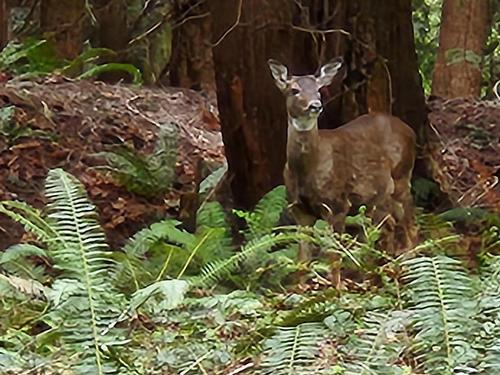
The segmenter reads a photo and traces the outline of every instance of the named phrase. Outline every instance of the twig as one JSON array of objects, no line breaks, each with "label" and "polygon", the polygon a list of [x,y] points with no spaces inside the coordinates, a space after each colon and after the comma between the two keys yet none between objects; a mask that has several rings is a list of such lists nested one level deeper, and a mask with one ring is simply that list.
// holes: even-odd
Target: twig
[{"label": "twig", "polygon": [[96,17],[92,8],[92,6],[89,2],[89,0],[86,0],[85,3],[85,8],[91,19],[91,22],[93,26],[97,25],[98,23],[98,21]]},{"label": "twig", "polygon": [[228,375],[236,375],[241,373],[245,371],[250,368],[254,367],[254,363],[252,362],[250,362],[234,370],[227,374]]},{"label": "twig", "polygon": [[314,34],[321,34],[325,35],[326,34],[339,33],[347,36],[352,37],[352,34],[342,29],[333,29],[321,30],[309,28],[306,28],[299,26],[292,25],[292,28],[299,31],[306,32]]},{"label": "twig", "polygon": [[239,24],[241,19],[242,11],[243,0],[239,0],[238,10],[236,19],[234,23],[221,35],[215,43],[212,43],[212,47],[216,47],[225,39],[227,35],[233,31],[238,25]]},{"label": "twig", "polygon": [[132,112],[133,113],[139,116],[148,122],[154,125],[159,128],[162,128],[161,124],[150,118],[135,108],[130,105],[130,103],[140,98],[141,97],[137,95],[127,100],[125,104],[126,108]]},{"label": "twig", "polygon": [[493,91],[498,100],[500,100],[500,94],[498,90],[500,85],[500,80],[496,82],[493,88]]},{"label": "twig", "polygon": [[143,33],[132,39],[127,43],[130,45],[131,45],[144,38],[149,35],[155,31],[165,22],[167,18],[165,17],[162,18],[162,19],[150,28]]},{"label": "twig", "polygon": [[210,12],[205,12],[205,13],[197,15],[190,16],[185,18],[180,22],[178,23],[173,25],[171,29],[173,30],[181,26],[187,22],[192,20],[204,18],[210,15]]},{"label": "twig", "polygon": [[205,373],[207,372],[201,367],[201,362],[213,352],[211,351],[207,351],[205,354],[200,357],[188,367],[178,374],[181,375],[185,375],[187,374],[193,369],[197,366]]}]

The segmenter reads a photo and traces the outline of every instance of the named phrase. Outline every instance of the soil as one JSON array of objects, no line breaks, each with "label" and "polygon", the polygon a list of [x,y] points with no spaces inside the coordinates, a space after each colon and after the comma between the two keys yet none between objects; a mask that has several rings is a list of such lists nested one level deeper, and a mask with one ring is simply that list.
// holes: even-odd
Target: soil
[{"label": "soil", "polygon": [[500,101],[481,101],[468,98],[460,98],[449,100],[434,98],[428,102],[430,127],[428,136],[427,155],[434,178],[456,207],[473,207],[486,209],[500,213]]}]

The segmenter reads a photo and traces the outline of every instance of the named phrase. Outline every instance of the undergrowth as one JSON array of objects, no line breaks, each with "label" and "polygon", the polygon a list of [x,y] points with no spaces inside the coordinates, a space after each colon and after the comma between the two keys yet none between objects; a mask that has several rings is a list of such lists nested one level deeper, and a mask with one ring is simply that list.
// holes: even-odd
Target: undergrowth
[{"label": "undergrowth", "polygon": [[[364,242],[350,235],[333,233],[325,223],[319,222],[313,227],[279,226],[280,213],[287,206],[283,187],[274,188],[251,212],[235,212],[247,224],[235,241],[229,222],[229,214],[216,202],[207,202],[198,212],[196,232],[184,231],[177,220],[167,218],[138,232],[120,249],[109,249],[98,221],[95,208],[89,201],[81,184],[67,172],[57,169],[49,172],[46,182],[47,207],[40,211],[22,202],[6,201],[0,203],[0,212],[23,225],[30,234],[29,241],[10,247],[0,257],[0,373],[11,374],[321,374],[431,374],[497,374],[500,367],[500,260],[497,255],[500,236],[496,225],[485,226],[478,241],[479,267],[471,271],[465,265],[461,248],[463,240],[445,218],[433,215],[419,215],[422,240],[418,246],[399,257],[391,257],[377,246],[378,231],[362,213],[349,219],[362,229]],[[300,264],[297,259],[298,242],[308,242],[321,251],[311,264]],[[337,255],[343,274],[343,287],[335,290],[328,277],[332,252]],[[306,276],[307,282],[296,285],[297,273]]]},{"label": "undergrowth", "polygon": [[28,78],[42,76],[54,73],[58,73],[72,78],[81,79],[87,79],[96,77],[103,73],[113,71],[125,72],[129,74],[133,83],[138,84],[142,83],[142,75],[139,69],[129,63],[103,62],[113,60],[117,54],[115,51],[105,48],[89,48],[74,59],[72,60],[65,60],[58,57],[53,46],[48,40],[41,39],[28,38],[22,42],[16,41],[10,41],[0,52],[0,70],[13,74],[22,78]]}]

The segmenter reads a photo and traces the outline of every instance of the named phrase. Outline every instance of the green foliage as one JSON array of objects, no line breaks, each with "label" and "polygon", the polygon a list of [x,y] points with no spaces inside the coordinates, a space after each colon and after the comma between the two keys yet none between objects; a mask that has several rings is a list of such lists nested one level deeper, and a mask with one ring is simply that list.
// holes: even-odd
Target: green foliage
[{"label": "green foliage", "polygon": [[[439,42],[439,30],[441,22],[441,9],[443,0],[412,0],[413,14],[413,24],[416,50],[418,58],[420,72],[422,76],[423,86],[424,90],[427,95],[431,93],[432,81],[432,74],[437,54]],[[481,56],[471,51],[465,51],[458,49],[453,49],[445,52],[445,58],[448,63],[456,63],[465,60],[481,69],[482,75],[482,96],[486,98],[494,98],[493,87],[496,82],[500,80],[500,50],[499,46],[500,14],[498,11],[500,4],[498,0],[494,0],[489,3],[491,8],[492,22],[489,36]]]},{"label": "green foliage", "polygon": [[326,336],[327,331],[325,325],[321,323],[303,323],[293,327],[277,327],[277,332],[264,343],[264,347],[263,356],[260,368],[260,374],[267,375],[274,374],[278,375],[295,374],[317,374],[319,369],[315,363],[316,357],[321,339]]},{"label": "green foliage", "polygon": [[7,147],[11,147],[20,139],[24,137],[29,137],[50,138],[50,136],[47,132],[40,130],[35,129],[25,124],[20,124],[15,118],[15,106],[7,106],[0,109],[0,136],[4,137],[7,141]]},{"label": "green foliage", "polygon": [[472,280],[462,267],[460,262],[443,256],[430,257],[423,257],[405,261],[406,274],[404,278],[407,282],[411,308],[414,312],[413,321],[414,328],[417,332],[415,339],[416,352],[422,360],[422,364],[428,374],[437,374],[468,373],[478,354],[473,345],[473,334],[478,328],[473,318],[477,308],[477,303],[474,299],[474,290]]},{"label": "green foliage", "polygon": [[401,311],[394,311],[389,313],[371,312],[366,314],[361,325],[357,327],[358,333],[351,338],[346,347],[352,350],[345,364],[346,369],[345,374],[357,374],[361,375],[376,374],[399,375],[410,374],[411,368],[400,361],[408,344],[408,338],[405,331],[409,323],[409,314]]},{"label": "green foliage", "polygon": [[[448,254],[450,246],[458,246],[453,226],[443,219],[451,216],[418,215],[425,241],[397,259],[375,248],[379,232],[362,211],[348,220],[359,228],[365,243],[349,235],[333,233],[321,220],[315,227],[275,227],[284,204],[282,188],[276,189],[263,199],[252,213],[238,212],[248,222],[247,239],[235,246],[225,211],[217,202],[206,203],[198,212],[196,232],[190,233],[180,228],[178,220],[166,219],[141,230],[120,250],[111,252],[107,246],[93,206],[87,199],[80,183],[60,169],[49,172],[46,185],[48,207],[41,211],[19,202],[0,202],[0,212],[21,223],[35,236],[36,242],[11,246],[0,259],[0,373],[20,373],[37,368],[48,373],[70,373],[224,374],[247,369],[247,373],[278,374],[408,375],[417,373],[434,374],[496,374],[500,368],[500,257],[488,254],[498,249],[498,228],[492,225],[482,234],[482,267],[472,274]],[[335,253],[344,272],[347,290],[335,290],[326,278],[330,262],[320,258],[306,266],[310,279],[292,291],[285,288],[282,277],[297,270],[295,254],[288,250],[301,240],[318,246],[323,254]],[[52,266],[48,270],[35,264],[41,259]]]},{"label": "green foliage", "polygon": [[482,89],[481,95],[485,98],[491,99],[495,98],[493,88],[496,83],[500,81],[500,22],[500,0],[491,0],[489,3],[491,11],[491,27],[489,36],[483,51],[484,55],[481,70],[483,76]]},{"label": "green foliage", "polygon": [[86,79],[94,77],[104,72],[115,71],[123,71],[129,73],[132,78],[133,83],[137,84],[142,83],[142,75],[139,69],[130,64],[120,63],[97,63],[106,58],[116,58],[116,52],[103,48],[90,48],[71,61],[66,61],[58,58],[54,48],[47,40],[41,40],[29,38],[21,43],[14,41],[10,42],[0,53],[0,70],[7,71],[17,75],[28,76],[41,76],[53,73],[60,73],[70,77],[74,77],[80,79]]},{"label": "green foliage", "polygon": [[51,309],[39,319],[51,328],[40,336],[50,333],[61,338],[68,355],[76,355],[69,365],[77,373],[109,374],[117,372],[110,366],[104,347],[115,345],[118,338],[115,334],[104,335],[103,331],[109,331],[110,318],[119,311],[121,296],[115,290],[110,279],[114,266],[110,259],[110,253],[105,242],[105,237],[96,220],[95,207],[89,203],[81,184],[62,170],[57,169],[49,172],[46,183],[46,194],[48,201],[48,214],[44,216],[27,206],[14,202],[4,202],[1,211],[23,223],[48,247],[46,252],[34,246],[23,245],[11,248],[2,258],[2,263],[11,263],[25,255],[47,255],[60,274],[46,294]]},{"label": "green foliage", "polygon": [[105,64],[98,65],[89,69],[75,78],[80,79],[87,79],[96,77],[106,72],[117,72],[122,71],[130,74],[133,84],[142,84],[142,74],[139,69],[134,66],[130,64],[122,63],[107,63]]},{"label": "green foliage", "polygon": [[248,228],[247,238],[251,238],[257,236],[270,232],[278,223],[281,214],[287,205],[286,192],[285,186],[281,185],[276,187],[266,194],[257,204],[252,212],[246,212],[239,210],[232,210],[237,216],[242,218],[246,221]]},{"label": "green foliage", "polygon": [[431,91],[432,74],[437,54],[439,41],[438,40],[439,34],[442,0],[412,0],[413,14],[413,23],[415,42],[420,72],[422,76],[423,89],[428,96]]},{"label": "green foliage", "polygon": [[118,182],[128,190],[134,193],[147,197],[157,196],[165,193],[170,187],[175,176],[175,166],[177,155],[177,147],[178,135],[175,125],[171,124],[169,127],[165,126],[160,130],[156,144],[153,153],[148,155],[144,155],[137,154],[135,150],[126,146],[119,146],[113,151],[99,153],[98,156],[103,157],[106,161],[108,165],[99,168],[110,171],[116,178]]}]

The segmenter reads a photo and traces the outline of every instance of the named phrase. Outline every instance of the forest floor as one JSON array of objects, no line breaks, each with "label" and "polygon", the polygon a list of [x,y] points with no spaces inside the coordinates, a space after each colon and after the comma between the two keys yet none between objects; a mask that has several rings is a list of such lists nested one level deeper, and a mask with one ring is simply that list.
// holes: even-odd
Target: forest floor
[{"label": "forest floor", "polygon": [[[40,208],[44,206],[43,185],[48,170],[57,167],[62,168],[74,175],[84,184],[92,201],[97,205],[102,223],[112,246],[117,246],[146,224],[177,212],[181,193],[192,189],[200,159],[211,168],[224,162],[223,146],[216,109],[201,95],[189,90],[166,88],[143,88],[121,85],[108,85],[83,81],[74,82],[58,77],[36,81],[12,81],[0,85],[0,150],[0,200],[21,200]],[[95,168],[103,163],[95,154],[104,151],[109,151],[118,145],[128,145],[141,154],[151,153],[154,147],[159,128],[173,122],[178,126],[178,150],[175,179],[172,191],[166,195],[148,199],[129,192],[117,184],[110,174]],[[0,216],[0,249],[18,242],[23,233],[22,226],[14,226],[5,216]],[[5,111],[8,106],[14,107],[14,111]]]},{"label": "forest floor", "polygon": [[456,207],[480,207],[500,213],[500,102],[488,101],[480,101],[462,98],[450,100],[436,99],[428,102],[429,114],[429,141],[426,154],[429,159],[434,178]]},{"label": "forest floor", "polygon": [[[0,85],[0,147],[0,200],[23,200],[37,207],[44,207],[43,184],[48,169],[60,167],[77,176],[85,186],[91,199],[98,207],[101,220],[112,246],[117,246],[143,226],[169,214],[177,215],[181,193],[192,190],[200,160],[212,169],[224,162],[223,145],[216,108],[205,97],[194,91],[174,88],[142,88],[80,81],[76,83],[56,76],[37,81],[9,81]],[[447,101],[436,99],[429,103],[430,136],[431,142],[425,153],[431,162],[434,176],[455,205],[479,207],[500,211],[500,104],[462,99]],[[108,151],[115,146],[127,144],[142,154],[152,153],[160,126],[174,122],[180,130],[174,190],[167,194],[148,199],[129,192],[114,181],[111,175],[95,168],[102,164],[95,155],[102,151]],[[6,217],[0,217],[0,249],[18,242],[24,232],[20,226],[14,226]],[[4,109],[9,106],[15,108],[10,116]]]}]

